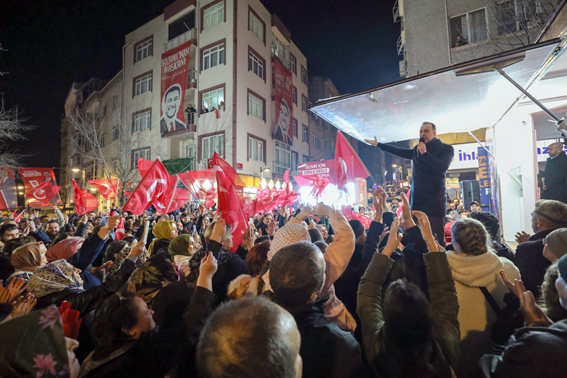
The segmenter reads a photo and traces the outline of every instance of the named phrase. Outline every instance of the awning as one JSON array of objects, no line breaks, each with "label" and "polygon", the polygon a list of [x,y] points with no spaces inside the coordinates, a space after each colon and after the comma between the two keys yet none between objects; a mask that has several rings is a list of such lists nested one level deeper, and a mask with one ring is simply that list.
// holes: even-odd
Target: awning
[{"label": "awning", "polygon": [[[522,97],[521,92],[495,71],[457,77],[456,72],[492,62],[515,57],[524,59],[504,69],[507,74],[524,88],[529,87],[545,76],[567,74],[562,68],[555,70],[553,66],[564,48],[558,39],[449,67],[429,73],[413,77],[367,91],[323,101],[311,106],[310,110],[336,127],[361,141],[376,136],[380,142],[386,143],[418,138],[419,128],[422,122],[427,121],[435,123],[439,134],[465,132],[495,125],[508,110]],[[563,87],[562,93],[567,92]]]}]

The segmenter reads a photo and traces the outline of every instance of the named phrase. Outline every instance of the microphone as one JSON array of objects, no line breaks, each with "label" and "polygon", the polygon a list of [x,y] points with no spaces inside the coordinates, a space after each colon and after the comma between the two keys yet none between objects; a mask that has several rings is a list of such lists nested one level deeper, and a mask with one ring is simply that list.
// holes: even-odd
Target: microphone
[{"label": "microphone", "polygon": [[[420,137],[419,140],[420,143],[425,143],[425,139],[424,137]],[[423,155],[422,154],[418,149],[419,155]]]}]

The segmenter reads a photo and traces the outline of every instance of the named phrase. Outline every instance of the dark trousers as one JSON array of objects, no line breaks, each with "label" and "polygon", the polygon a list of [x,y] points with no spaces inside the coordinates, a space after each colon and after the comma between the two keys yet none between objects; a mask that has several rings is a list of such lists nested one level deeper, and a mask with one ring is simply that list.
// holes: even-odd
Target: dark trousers
[{"label": "dark trousers", "polygon": [[446,247],[445,236],[445,230],[444,232],[445,222],[444,217],[429,217],[432,232],[434,236],[442,247]]}]

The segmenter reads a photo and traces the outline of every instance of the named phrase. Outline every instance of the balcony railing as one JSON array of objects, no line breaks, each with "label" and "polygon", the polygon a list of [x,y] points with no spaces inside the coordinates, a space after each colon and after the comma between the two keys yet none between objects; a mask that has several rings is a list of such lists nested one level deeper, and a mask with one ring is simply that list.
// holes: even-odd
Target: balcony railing
[{"label": "balcony railing", "polygon": [[167,51],[172,49],[188,41],[195,39],[197,34],[195,28],[193,28],[182,34],[168,41],[165,45],[164,51]]},{"label": "balcony railing", "polygon": [[398,22],[400,19],[400,13],[399,4],[398,0],[396,0],[393,9],[393,15],[394,23]]},{"label": "balcony railing", "polygon": [[187,85],[189,88],[192,83],[196,83],[197,79],[197,72],[195,68],[191,68],[193,69],[189,69],[188,74],[187,81]]},{"label": "balcony railing", "polygon": [[274,173],[283,174],[284,174],[286,170],[291,168],[291,164],[286,164],[288,163],[277,161],[275,161],[273,162],[274,166]]},{"label": "balcony railing", "polygon": [[400,35],[397,41],[397,51],[399,56],[403,55],[403,54],[405,50],[405,45],[403,40],[402,35]]}]

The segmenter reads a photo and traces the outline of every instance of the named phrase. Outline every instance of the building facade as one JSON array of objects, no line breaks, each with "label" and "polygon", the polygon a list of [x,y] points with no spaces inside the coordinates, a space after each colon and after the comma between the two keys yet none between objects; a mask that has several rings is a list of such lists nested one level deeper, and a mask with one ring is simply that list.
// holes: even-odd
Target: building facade
[{"label": "building facade", "polygon": [[400,22],[401,33],[397,45],[397,50],[400,57],[399,70],[401,77],[409,77],[432,71],[456,64],[511,50],[534,43],[561,1],[557,0],[458,0],[454,1],[440,0],[397,0],[393,9],[394,22]]},{"label": "building facade", "polygon": [[[259,185],[260,177],[281,179],[286,169],[297,170],[297,163],[310,159],[310,146],[308,112],[308,68],[306,58],[293,42],[290,33],[276,15],[270,14],[259,0],[177,0],[164,9],[164,13],[126,35],[123,50],[123,70],[104,87],[100,89],[96,106],[92,105],[90,111],[107,114],[99,119],[99,137],[105,136],[105,161],[94,160],[109,167],[119,166],[126,161],[134,174],[130,177],[121,178],[127,186],[133,186],[140,179],[136,165],[138,158],[153,160],[158,157],[163,160],[189,157],[193,159],[192,169],[205,169],[215,150],[239,172],[251,192]],[[186,92],[179,105],[185,110],[185,124],[165,126],[162,115],[162,55],[182,45],[190,41]],[[277,118],[275,92],[273,81],[273,58],[291,72],[293,91],[292,120],[293,140],[281,141],[273,136]],[[124,175],[127,169],[94,169],[93,177]],[[86,173],[90,168],[88,160],[77,162],[72,160],[73,153],[69,152],[61,158],[70,166],[80,163]],[[76,100],[74,93],[81,86],[75,83],[67,100],[66,108],[72,108]],[[118,114],[110,114],[117,94],[119,98]],[[115,136],[129,143],[126,149],[123,142],[113,144]],[[62,129],[73,123],[67,116],[62,125]]]}]

